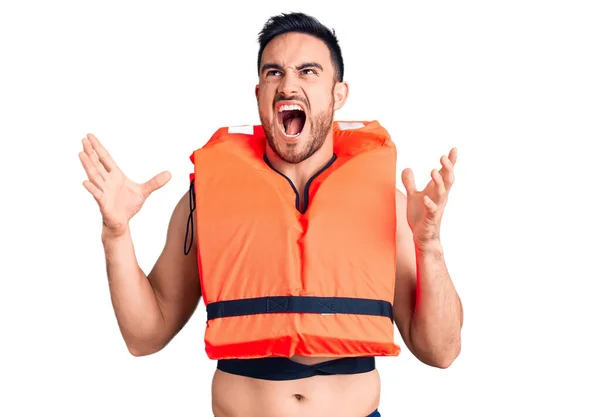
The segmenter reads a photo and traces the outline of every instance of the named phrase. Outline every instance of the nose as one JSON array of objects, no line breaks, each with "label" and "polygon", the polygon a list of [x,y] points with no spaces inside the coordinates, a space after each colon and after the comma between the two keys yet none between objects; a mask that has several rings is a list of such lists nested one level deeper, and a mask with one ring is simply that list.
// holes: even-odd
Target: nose
[{"label": "nose", "polygon": [[280,84],[278,88],[278,93],[288,97],[293,95],[298,94],[299,90],[295,77],[291,74],[287,73],[282,78]]}]

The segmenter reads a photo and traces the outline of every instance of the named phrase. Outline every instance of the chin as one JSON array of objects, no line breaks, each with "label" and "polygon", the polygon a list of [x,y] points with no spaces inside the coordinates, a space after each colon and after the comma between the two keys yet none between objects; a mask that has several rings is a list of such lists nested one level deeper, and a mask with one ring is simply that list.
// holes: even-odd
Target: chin
[{"label": "chin", "polygon": [[310,134],[311,130],[307,121],[303,121],[299,130],[295,130],[293,134],[286,133],[286,126],[281,122],[280,118],[275,118],[274,122],[269,127],[267,137],[270,146],[278,157],[285,162],[291,164],[297,164],[305,160],[313,153],[311,149],[313,141]]},{"label": "chin", "polygon": [[[285,103],[278,103],[275,114],[270,119],[260,117],[261,119],[268,143],[273,152],[283,161],[290,164],[297,164],[302,162],[310,157],[321,148],[326,138],[328,130],[331,126],[331,115],[325,114],[318,114],[315,119],[308,118],[303,106]],[[268,120],[270,123],[264,123]]]},{"label": "chin", "polygon": [[297,164],[307,159],[312,153],[310,143],[296,139],[295,141],[291,141],[287,138],[282,140],[276,139],[272,147],[274,151],[280,159],[289,164]]}]

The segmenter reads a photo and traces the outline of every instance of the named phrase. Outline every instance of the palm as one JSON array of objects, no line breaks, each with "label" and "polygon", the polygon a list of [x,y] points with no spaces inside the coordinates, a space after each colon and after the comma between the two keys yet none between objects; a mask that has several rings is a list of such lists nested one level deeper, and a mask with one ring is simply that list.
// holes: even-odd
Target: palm
[{"label": "palm", "polygon": [[414,228],[424,224],[427,222],[427,210],[423,202],[424,196],[427,196],[433,200],[435,189],[435,184],[431,180],[422,191],[416,191],[408,196],[407,197],[407,217],[410,227]]},{"label": "palm", "polygon": [[402,180],[407,192],[407,220],[415,238],[418,240],[427,240],[439,237],[439,232],[441,217],[448,197],[448,193],[454,181],[454,174],[453,170],[457,157],[457,151],[454,147],[447,156],[445,154],[440,160],[443,167],[439,170],[432,170],[431,175],[432,178],[422,191],[417,191],[415,185],[412,170],[406,168],[402,174]]},{"label": "palm", "polygon": [[147,182],[139,185],[126,177],[94,135],[89,134],[87,138],[83,139],[84,152],[79,153],[81,160],[89,180],[84,181],[84,186],[94,197],[98,203],[103,219],[104,225],[108,228],[115,231],[123,231],[131,218],[138,213],[147,197],[154,191],[163,186],[169,181],[171,175],[167,172],[163,172],[157,175]]},{"label": "palm", "polygon": [[104,221],[107,226],[116,226],[128,222],[141,208],[145,200],[141,186],[128,178],[123,173],[119,172],[109,176],[111,181],[107,181],[104,188],[104,197],[99,203],[100,208]]}]

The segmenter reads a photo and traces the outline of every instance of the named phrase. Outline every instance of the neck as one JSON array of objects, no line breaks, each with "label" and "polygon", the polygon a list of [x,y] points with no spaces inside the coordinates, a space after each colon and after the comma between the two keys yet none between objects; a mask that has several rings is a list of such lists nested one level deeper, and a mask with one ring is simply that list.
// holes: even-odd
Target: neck
[{"label": "neck", "polygon": [[330,132],[320,149],[315,152],[307,159],[297,164],[291,164],[284,161],[268,146],[266,148],[266,156],[272,166],[281,173],[290,179],[298,191],[303,195],[305,186],[309,179],[313,176],[326,165],[328,164],[333,156],[333,133]]}]

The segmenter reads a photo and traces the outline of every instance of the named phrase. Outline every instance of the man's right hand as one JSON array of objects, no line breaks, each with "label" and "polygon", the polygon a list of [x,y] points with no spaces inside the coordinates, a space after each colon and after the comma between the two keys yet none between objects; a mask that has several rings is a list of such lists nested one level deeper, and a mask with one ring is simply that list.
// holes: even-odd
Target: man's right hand
[{"label": "man's right hand", "polygon": [[83,186],[89,191],[98,203],[103,220],[104,231],[112,236],[120,236],[127,231],[129,221],[141,208],[147,198],[151,193],[164,186],[171,178],[171,174],[166,171],[162,172],[143,184],[137,184],[124,175],[110,155],[93,134],[89,134],[82,141],[84,151],[79,153],[79,157],[86,172],[88,179],[83,182]]}]

